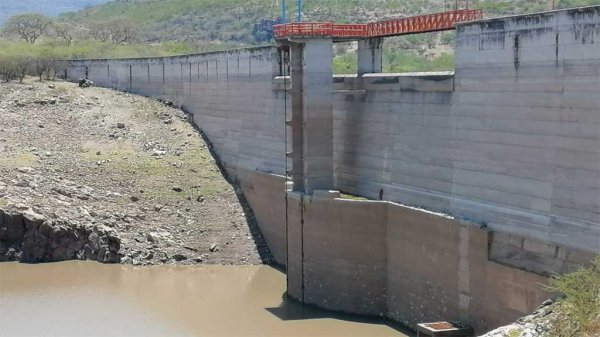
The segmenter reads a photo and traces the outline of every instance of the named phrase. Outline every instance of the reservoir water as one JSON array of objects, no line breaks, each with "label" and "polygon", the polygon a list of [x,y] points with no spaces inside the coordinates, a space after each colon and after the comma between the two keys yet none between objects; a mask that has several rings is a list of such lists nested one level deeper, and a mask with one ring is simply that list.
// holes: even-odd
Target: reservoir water
[{"label": "reservoir water", "polygon": [[384,324],[309,308],[285,300],[285,274],[268,266],[221,266],[175,267],[168,266],[138,267],[78,261],[32,265],[13,263],[0,263],[0,336],[248,336],[407,336]]}]

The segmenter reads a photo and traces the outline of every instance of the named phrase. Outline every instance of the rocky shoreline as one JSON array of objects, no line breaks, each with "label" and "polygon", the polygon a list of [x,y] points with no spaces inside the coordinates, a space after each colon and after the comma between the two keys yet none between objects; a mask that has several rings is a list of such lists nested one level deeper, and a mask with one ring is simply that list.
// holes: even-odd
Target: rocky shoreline
[{"label": "rocky shoreline", "polygon": [[0,209],[0,262],[17,261],[30,263],[63,261],[68,260],[92,260],[104,263],[115,263],[120,262],[119,252],[121,240],[115,229],[103,225],[97,226],[90,226],[73,224],[66,220],[60,219],[49,219],[29,208],[21,207],[21,209],[7,210]]},{"label": "rocky shoreline", "polygon": [[553,320],[556,314],[555,309],[557,303],[553,300],[547,300],[530,315],[522,317],[512,324],[498,328],[479,337],[544,337],[548,336],[551,321]]}]

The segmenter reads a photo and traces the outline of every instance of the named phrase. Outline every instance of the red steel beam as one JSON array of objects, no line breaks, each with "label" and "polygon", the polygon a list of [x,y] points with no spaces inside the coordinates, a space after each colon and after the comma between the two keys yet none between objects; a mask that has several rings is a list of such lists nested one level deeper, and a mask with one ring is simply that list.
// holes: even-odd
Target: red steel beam
[{"label": "red steel beam", "polygon": [[423,15],[365,24],[343,24],[307,22],[282,24],[273,26],[276,38],[295,37],[325,36],[335,38],[369,38],[412,34],[437,31],[454,29],[454,25],[459,22],[481,19],[483,16],[483,10],[457,10],[440,13]]}]

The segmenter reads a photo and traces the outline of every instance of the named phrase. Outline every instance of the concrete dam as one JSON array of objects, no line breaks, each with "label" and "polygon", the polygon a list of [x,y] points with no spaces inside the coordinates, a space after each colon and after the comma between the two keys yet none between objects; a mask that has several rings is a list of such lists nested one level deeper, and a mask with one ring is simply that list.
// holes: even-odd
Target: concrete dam
[{"label": "concrete dam", "polygon": [[[210,140],[228,174],[238,180],[277,262],[286,266],[288,295],[308,305],[355,314],[384,317],[412,327],[421,322],[444,320],[465,322],[482,332],[510,322],[532,311],[549,296],[542,286],[549,274],[570,272],[600,253],[600,6],[465,22],[456,25],[456,60],[454,72],[393,74],[381,73],[381,38],[358,41],[358,75],[332,75],[332,38],[324,37],[285,40],[276,46],[159,58],[72,60],[64,75],[69,79],[90,78],[95,84],[174,102],[185,109]],[[342,198],[339,192],[368,198],[368,200]]]}]

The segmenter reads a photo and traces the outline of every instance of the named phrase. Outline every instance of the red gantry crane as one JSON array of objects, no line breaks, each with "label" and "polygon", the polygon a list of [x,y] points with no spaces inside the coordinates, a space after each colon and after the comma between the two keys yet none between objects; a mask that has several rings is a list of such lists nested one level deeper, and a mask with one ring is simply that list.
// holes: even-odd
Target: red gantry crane
[{"label": "red gantry crane", "polygon": [[339,24],[327,22],[302,22],[281,24],[273,26],[275,37],[279,39],[293,37],[330,37],[336,40],[373,38],[413,34],[449,30],[454,29],[455,24],[459,22],[477,20],[483,18],[483,11],[479,9],[472,10],[468,9],[462,9],[443,12],[370,23],[362,24]]}]

